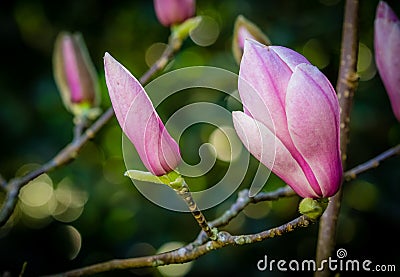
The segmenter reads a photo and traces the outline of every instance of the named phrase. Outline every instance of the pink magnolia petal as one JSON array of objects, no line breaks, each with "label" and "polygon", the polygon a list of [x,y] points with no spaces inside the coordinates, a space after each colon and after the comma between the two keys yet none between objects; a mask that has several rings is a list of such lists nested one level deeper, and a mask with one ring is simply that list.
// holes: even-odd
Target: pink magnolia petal
[{"label": "pink magnolia petal", "polygon": [[400,55],[398,54],[400,50],[400,22],[399,20],[389,6],[384,2],[380,2],[377,11],[374,32],[374,43],[376,64],[381,77],[390,99],[393,111],[397,119],[400,121],[400,90],[398,89],[400,86],[400,74],[397,73],[400,66]]},{"label": "pink magnolia petal", "polygon": [[64,36],[62,39],[63,58],[65,66],[65,73],[67,82],[70,89],[70,99],[72,103],[80,103],[83,99],[83,95],[80,75],[79,72],[79,68],[77,58],[77,51],[80,51],[74,46],[73,37],[71,36]]},{"label": "pink magnolia petal", "polygon": [[394,12],[386,2],[382,1],[380,1],[377,8],[376,17],[378,19],[384,19],[390,22],[398,22],[399,20],[399,19]]},{"label": "pink magnolia petal", "polygon": [[291,70],[293,72],[298,65],[303,63],[310,64],[310,63],[305,57],[293,50],[285,47],[279,46],[271,46],[270,48],[274,51]]},{"label": "pink magnolia petal", "polygon": [[400,64],[400,23],[397,23],[392,29],[392,31],[388,39],[387,51],[387,55],[391,57],[387,58],[391,60],[387,65],[388,69],[386,75],[384,79],[384,83],[390,99],[393,111],[397,119],[400,121],[400,76],[399,72]]},{"label": "pink magnolia petal", "polygon": [[[126,116],[125,123],[123,127],[124,132],[135,146],[142,161],[148,170],[157,176],[165,174],[177,167],[180,161],[179,148],[177,144],[168,133],[153,107],[146,94],[140,94],[135,97]],[[150,103],[152,109],[145,108]]]},{"label": "pink magnolia petal", "polygon": [[[286,88],[292,73],[290,69],[276,53],[269,47],[252,40],[246,40],[244,49],[244,53],[241,61],[238,85],[240,96],[244,106],[244,112],[251,115],[256,119],[268,126],[269,122],[263,122],[264,116],[260,105],[264,105],[266,109],[268,109],[272,116],[278,136],[282,139],[288,136],[286,118],[284,108],[284,104],[286,92]],[[254,96],[262,101],[256,106],[254,106]]]},{"label": "pink magnolia petal", "polygon": [[136,78],[110,55],[107,52],[104,57],[106,81],[113,107],[118,121],[123,130],[135,147],[142,161],[148,170],[157,175],[162,175],[174,169],[180,161],[179,147],[165,129],[144,89]]},{"label": "pink magnolia petal", "polygon": [[[178,145],[175,141],[170,135],[161,120],[161,119],[158,120],[159,124],[160,135],[159,142],[160,146],[158,154],[160,160],[161,166],[165,169],[174,169],[178,166],[181,161],[180,150]],[[171,170],[166,170],[169,171]]]},{"label": "pink magnolia petal", "polygon": [[[335,92],[327,79],[316,67],[306,64],[301,64],[295,70],[288,86],[286,98],[286,109],[289,131],[294,144],[306,163],[301,165],[311,185],[317,193],[324,197],[329,197],[336,193],[339,187],[342,175],[342,168],[339,150],[339,107]],[[314,183],[315,178],[318,183]],[[320,190],[321,194],[317,192]]]},{"label": "pink magnolia petal", "polygon": [[251,154],[283,180],[298,194],[303,197],[317,198],[319,196],[309,184],[307,179],[304,174],[302,169],[282,142],[264,125],[258,121],[241,112],[233,112],[233,121],[235,129],[242,142]]}]

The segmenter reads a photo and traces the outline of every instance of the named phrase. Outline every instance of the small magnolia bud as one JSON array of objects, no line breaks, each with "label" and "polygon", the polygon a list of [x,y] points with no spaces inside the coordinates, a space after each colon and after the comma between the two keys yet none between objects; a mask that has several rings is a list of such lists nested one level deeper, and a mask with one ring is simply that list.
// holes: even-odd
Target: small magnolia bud
[{"label": "small magnolia bud", "polygon": [[192,17],[195,13],[195,0],[154,0],[154,4],[156,15],[161,24],[165,26],[169,26],[181,23],[187,19]]},{"label": "small magnolia bud", "polygon": [[246,39],[252,39],[266,45],[272,45],[269,39],[255,24],[248,20],[243,16],[239,15],[235,21],[234,30],[234,35],[232,43],[232,48],[233,54],[237,63],[240,64],[240,61],[243,54],[244,45]]},{"label": "small magnolia bud", "polygon": [[99,103],[99,96],[100,96],[97,77],[95,70],[82,37],[80,33],[71,34],[66,32],[62,32],[58,36],[55,43],[53,58],[53,67],[55,80],[62,97],[65,106],[69,110],[76,116],[88,113],[92,109],[97,107]]},{"label": "small magnolia bud", "polygon": [[318,199],[317,200],[309,198],[305,198],[300,202],[299,207],[299,212],[304,215],[305,215],[311,219],[314,220],[318,219],[322,215],[326,208],[328,203],[326,198]]}]

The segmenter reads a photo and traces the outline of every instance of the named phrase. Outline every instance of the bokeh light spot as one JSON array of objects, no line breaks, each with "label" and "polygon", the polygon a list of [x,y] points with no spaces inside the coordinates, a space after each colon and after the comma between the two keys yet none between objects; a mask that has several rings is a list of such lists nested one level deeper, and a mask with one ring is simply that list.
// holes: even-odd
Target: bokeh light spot
[{"label": "bokeh light spot", "polygon": [[153,44],[146,50],[145,57],[146,64],[150,67],[159,59],[164,51],[167,47],[167,44],[158,42]]},{"label": "bokeh light spot", "polygon": [[360,77],[361,82],[362,81],[367,81],[373,78],[376,74],[376,67],[373,59],[373,55],[372,52],[369,47],[362,43],[359,43],[358,57],[357,66],[357,71]]},{"label": "bokeh light spot", "polygon": [[[192,266],[193,262],[187,262],[189,263],[181,264],[176,264],[159,267],[157,268],[160,272],[162,275],[170,277],[178,277],[186,275],[190,270]],[[157,253],[161,253],[169,251],[174,250],[183,246],[184,246],[184,243],[180,242],[169,242],[164,244],[158,249]]]},{"label": "bokeh light spot", "polygon": [[270,213],[272,206],[271,202],[261,202],[259,203],[247,206],[244,211],[244,213],[247,217],[255,219],[260,219],[267,216]]},{"label": "bokeh light spot", "polygon": [[82,239],[81,235],[77,229],[72,226],[68,225],[69,226],[65,226],[67,232],[70,240],[70,244],[71,248],[69,249],[68,256],[69,259],[72,260],[76,258],[80,251],[82,243]]},{"label": "bokeh light spot", "polygon": [[77,219],[82,214],[84,206],[88,200],[88,196],[86,192],[80,189],[76,188],[68,178],[64,178],[58,185],[54,193],[55,203],[50,206],[49,209],[53,217],[57,220],[63,222],[71,222]]},{"label": "bokeh light spot", "polygon": [[220,29],[218,24],[216,20],[211,17],[207,16],[202,16],[202,19],[198,27],[189,33],[191,38],[197,45],[202,46],[208,46],[213,44],[217,39],[219,35]]},{"label": "bokeh light spot", "polygon": [[377,203],[379,195],[377,189],[374,184],[361,180],[357,180],[350,185],[346,187],[346,190],[344,194],[346,204],[355,209],[361,211],[370,211],[374,209]]},{"label": "bokeh light spot", "polygon": [[226,162],[229,162],[238,158],[241,152],[241,143],[237,137],[234,129],[228,126],[224,126],[214,130],[211,134],[209,140],[210,144],[214,147],[215,152],[218,159]]},{"label": "bokeh light spot", "polygon": [[21,189],[20,198],[21,201],[25,204],[32,207],[36,207],[41,206],[47,203],[51,198],[53,194],[53,189],[52,185],[46,182],[41,181],[41,180],[42,179],[38,178],[37,179],[31,182]]}]

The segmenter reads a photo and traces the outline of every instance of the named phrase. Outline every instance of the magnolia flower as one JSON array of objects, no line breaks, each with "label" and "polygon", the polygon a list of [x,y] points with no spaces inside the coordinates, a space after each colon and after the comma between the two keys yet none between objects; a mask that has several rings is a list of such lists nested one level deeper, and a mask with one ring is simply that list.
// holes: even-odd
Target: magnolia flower
[{"label": "magnolia flower", "polygon": [[154,4],[156,15],[161,24],[165,26],[169,26],[181,23],[195,14],[195,0],[154,0]]},{"label": "magnolia flower", "polygon": [[124,132],[133,144],[146,168],[153,174],[159,176],[166,174],[175,169],[181,160],[179,148],[177,144],[169,134],[154,108],[144,89],[136,78],[124,67],[109,54],[105,53],[104,62],[106,81],[111,101],[118,121]]},{"label": "magnolia flower", "polygon": [[[301,55],[287,48],[276,46],[266,46],[254,41],[246,41],[239,74],[239,91],[244,107],[244,112],[233,112],[233,118],[234,126],[238,135],[245,146],[252,154],[290,186],[301,196],[307,198],[316,198],[333,196],[338,190],[342,176],[342,167],[339,146],[339,105],[334,89],[328,80],[316,67],[312,65]],[[271,157],[271,147],[275,152],[275,161]]]},{"label": "magnolia flower", "polygon": [[236,61],[239,63],[243,54],[244,45],[246,39],[252,39],[257,41],[266,45],[270,45],[271,43],[268,37],[253,23],[240,14],[235,21],[233,38],[232,43],[232,50]]},{"label": "magnolia flower", "polygon": [[84,110],[98,106],[99,102],[99,92],[97,76],[93,65],[91,61],[86,47],[82,37],[79,33],[73,34],[62,32],[57,37],[54,50],[53,63],[54,72],[56,83],[61,93],[62,98],[66,108],[70,110],[76,115],[80,113]]},{"label": "magnolia flower", "polygon": [[385,2],[381,1],[378,6],[376,13],[374,33],[374,37],[375,59],[378,70],[382,80],[390,99],[392,108],[396,117],[400,122],[400,76],[399,72],[400,62],[400,23],[398,18],[393,11]]}]

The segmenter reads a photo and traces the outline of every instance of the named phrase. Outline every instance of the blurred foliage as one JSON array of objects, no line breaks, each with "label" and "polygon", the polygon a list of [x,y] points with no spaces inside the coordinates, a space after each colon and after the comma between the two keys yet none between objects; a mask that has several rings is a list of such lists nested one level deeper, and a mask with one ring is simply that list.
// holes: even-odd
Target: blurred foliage
[{"label": "blurred foliage", "polygon": [[[10,223],[0,230],[0,274],[9,272],[16,277],[27,261],[25,276],[58,272],[114,258],[125,258],[156,253],[161,248],[166,249],[194,239],[199,230],[191,215],[167,211],[155,205],[142,196],[123,174],[125,170],[121,148],[121,131],[114,118],[83,150],[76,161],[36,180],[23,190],[20,203]],[[55,36],[62,30],[82,32],[101,81],[103,111],[110,106],[104,79],[102,57],[107,50],[130,69],[135,76],[140,76],[162,48],[170,33],[157,22],[151,1],[83,1],[16,0],[0,2],[0,35],[1,39],[0,94],[1,99],[0,120],[1,135],[0,160],[0,171],[7,180],[32,169],[45,162],[72,139],[72,116],[64,109],[52,76],[52,53]],[[239,72],[230,51],[233,23],[237,15],[242,14],[260,26],[273,43],[290,47],[302,53],[321,69],[335,85],[337,76],[344,1],[336,0],[302,1],[227,1],[198,0],[197,6],[198,14],[209,16],[210,36],[198,46],[188,39],[168,70],[195,65],[212,65]],[[400,219],[400,158],[396,157],[384,162],[380,167],[362,175],[359,179],[345,185],[344,198],[338,233],[338,246],[346,249],[352,258],[370,259],[375,264],[400,264],[400,254],[393,248],[399,244]],[[391,111],[389,101],[375,67],[373,59],[373,23],[377,1],[360,1],[360,57],[359,68],[361,79],[355,98],[351,124],[351,139],[348,156],[348,167],[354,166],[400,142],[400,128]],[[314,258],[317,234],[317,225],[278,238],[249,246],[222,249],[202,257],[184,269],[191,276],[219,275],[224,276],[238,275],[259,276],[264,274],[257,271],[256,264],[265,254],[274,259]],[[251,206],[228,226],[227,230],[236,234],[255,232],[286,222],[297,215],[298,198]],[[198,146],[207,141],[214,129],[204,123],[190,128],[181,143],[185,158],[192,163],[198,162]],[[194,93],[191,99],[177,99],[169,105],[161,105],[159,113],[165,119],[180,105],[201,100],[223,104],[223,96]],[[169,270],[144,269],[118,272],[118,276],[158,276],[171,274]],[[219,215],[236,199],[234,195],[220,205],[204,213],[210,218]],[[219,160],[206,182],[213,182],[228,164]],[[272,175],[265,189],[271,189],[283,185],[279,179]],[[248,187],[257,164],[252,158],[252,165],[242,187]],[[395,11],[400,15],[400,2],[388,1]],[[270,276],[284,276],[278,272],[273,272]],[[100,276],[114,276],[115,272]],[[202,187],[200,180],[196,185]]]}]

